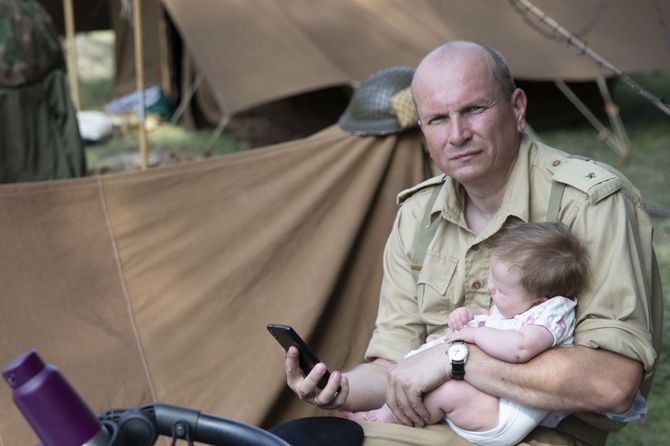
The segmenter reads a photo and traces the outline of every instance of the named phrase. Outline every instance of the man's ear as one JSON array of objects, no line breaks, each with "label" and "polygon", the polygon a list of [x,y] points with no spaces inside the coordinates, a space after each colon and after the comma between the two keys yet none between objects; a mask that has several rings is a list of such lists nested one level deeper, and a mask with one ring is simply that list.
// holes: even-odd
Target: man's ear
[{"label": "man's ear", "polygon": [[512,98],[512,105],[514,110],[516,121],[517,129],[521,134],[525,129],[525,119],[527,103],[527,98],[524,91],[518,88],[514,92]]}]

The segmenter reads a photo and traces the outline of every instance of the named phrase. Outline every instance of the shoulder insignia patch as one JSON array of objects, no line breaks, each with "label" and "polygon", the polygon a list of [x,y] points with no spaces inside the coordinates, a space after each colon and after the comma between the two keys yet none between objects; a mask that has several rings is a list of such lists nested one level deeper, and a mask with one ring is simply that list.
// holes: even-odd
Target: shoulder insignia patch
[{"label": "shoulder insignia patch", "polygon": [[560,182],[577,189],[589,195],[591,201],[595,203],[621,188],[621,180],[617,175],[594,162],[580,159],[571,158],[562,162],[560,167],[555,172],[552,180]]}]

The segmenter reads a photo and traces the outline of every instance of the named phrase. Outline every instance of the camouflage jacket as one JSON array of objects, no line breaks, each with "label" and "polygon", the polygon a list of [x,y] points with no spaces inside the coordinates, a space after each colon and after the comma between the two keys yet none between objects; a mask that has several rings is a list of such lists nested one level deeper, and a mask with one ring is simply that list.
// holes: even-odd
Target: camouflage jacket
[{"label": "camouflage jacket", "polygon": [[65,69],[65,62],[60,40],[52,19],[44,8],[35,0],[0,0],[0,87],[14,87],[33,83],[41,80],[55,68]]}]

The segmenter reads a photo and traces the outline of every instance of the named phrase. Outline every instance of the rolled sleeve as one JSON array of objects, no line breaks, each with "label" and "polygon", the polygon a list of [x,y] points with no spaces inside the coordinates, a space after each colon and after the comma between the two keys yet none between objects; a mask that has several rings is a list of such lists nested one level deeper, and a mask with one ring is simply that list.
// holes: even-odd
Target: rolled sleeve
[{"label": "rolled sleeve", "polygon": [[571,225],[574,231],[585,240],[591,254],[591,282],[588,288],[579,298],[577,309],[577,323],[575,331],[575,344],[595,348],[602,348],[641,362],[648,373],[652,370],[658,357],[654,347],[652,315],[653,301],[652,276],[655,265],[652,238],[652,226],[646,213],[635,200],[630,200],[622,190],[594,203],[587,200],[576,213]]}]

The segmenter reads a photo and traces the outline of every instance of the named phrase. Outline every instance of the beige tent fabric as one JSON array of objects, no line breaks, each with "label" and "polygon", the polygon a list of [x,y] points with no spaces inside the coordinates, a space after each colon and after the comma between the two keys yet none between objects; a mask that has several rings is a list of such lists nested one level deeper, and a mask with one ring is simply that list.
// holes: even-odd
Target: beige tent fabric
[{"label": "beige tent fabric", "polygon": [[275,0],[258,0],[252,3],[242,0],[221,2],[217,0],[201,0],[196,8],[189,2],[169,3],[169,11],[186,42],[187,46],[212,84],[214,96],[225,111],[236,112],[301,92],[349,83],[349,77],[334,64],[285,13],[283,4]]},{"label": "beige tent fabric", "polygon": [[[374,324],[381,273],[381,253],[396,211],[395,194],[424,179],[425,164],[418,133],[413,132],[382,138],[359,138],[332,127],[307,139],[202,161],[137,172],[79,179],[0,186],[0,283],[4,284],[0,312],[0,363],[2,367],[24,351],[34,347],[47,363],[56,364],[95,412],[116,408],[131,408],[154,401],[189,407],[265,427],[300,416],[327,414],[300,402],[286,387],[280,347],[265,330],[266,323],[293,324],[331,368],[338,369],[360,362]],[[11,400],[9,385],[0,384],[0,445],[36,444],[37,439]]]},{"label": "beige tent fabric", "polygon": [[[566,81],[584,81],[611,74],[567,44],[564,38],[543,34],[531,26],[510,6],[511,2],[494,0],[353,0],[321,0],[317,6],[311,0],[200,0],[196,9],[190,0],[161,0],[207,79],[223,113],[230,116],[263,103],[331,85],[355,85],[379,70],[395,66],[415,66],[426,53],[448,39],[468,39],[490,44],[498,49],[507,57],[514,76],[521,80],[549,81],[560,78]],[[668,24],[670,20],[670,0],[635,2],[628,0],[531,0],[533,4],[589,45],[591,49],[625,73],[670,68],[670,45],[668,41]]]}]

